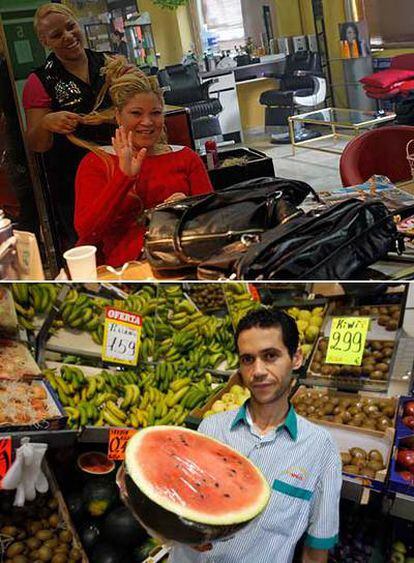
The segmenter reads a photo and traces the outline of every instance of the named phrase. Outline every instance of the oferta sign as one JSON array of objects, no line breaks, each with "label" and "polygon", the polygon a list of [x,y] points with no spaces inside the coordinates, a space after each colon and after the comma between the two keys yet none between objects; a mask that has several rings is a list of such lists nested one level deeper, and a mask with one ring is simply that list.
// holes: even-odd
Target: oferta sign
[{"label": "oferta sign", "polygon": [[142,325],[142,317],[132,312],[124,311],[110,307],[106,307],[105,312],[105,319],[104,334],[102,348],[102,360],[109,362],[132,366],[137,365],[141,341]]}]

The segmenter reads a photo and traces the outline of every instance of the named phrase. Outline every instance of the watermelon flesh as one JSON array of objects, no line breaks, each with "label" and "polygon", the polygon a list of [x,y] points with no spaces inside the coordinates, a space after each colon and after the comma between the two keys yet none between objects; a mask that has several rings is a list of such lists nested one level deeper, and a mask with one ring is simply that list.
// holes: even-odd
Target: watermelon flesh
[{"label": "watermelon flesh", "polygon": [[270,495],[269,486],[260,471],[246,458],[231,448],[211,438],[194,431],[177,427],[155,426],[138,432],[128,443],[125,460],[125,471],[121,479],[127,503],[135,515],[151,533],[165,540],[174,540],[182,543],[197,544],[231,535],[261,513],[266,506]]}]

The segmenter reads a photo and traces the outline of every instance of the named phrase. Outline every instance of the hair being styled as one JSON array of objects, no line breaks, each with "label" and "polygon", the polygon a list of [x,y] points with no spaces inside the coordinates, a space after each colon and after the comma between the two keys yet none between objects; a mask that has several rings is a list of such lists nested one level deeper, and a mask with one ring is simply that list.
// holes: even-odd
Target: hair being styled
[{"label": "hair being styled", "polygon": [[42,36],[39,30],[40,25],[40,21],[48,15],[52,13],[56,13],[65,15],[70,17],[77,21],[76,16],[70,7],[64,4],[48,3],[40,6],[36,11],[34,17],[34,27],[38,37]]},{"label": "hair being styled", "polygon": [[[164,106],[163,93],[155,76],[147,76],[139,69],[129,63],[125,57],[121,56],[111,56],[105,55],[106,62],[101,72],[105,77],[105,82],[98,94],[95,105],[91,113],[83,116],[83,124],[90,125],[98,125],[104,123],[115,123],[115,110],[121,111],[131,98],[138,94],[147,93],[152,93],[156,95],[162,106]],[[81,139],[70,133],[67,138],[76,145],[91,151],[104,160],[108,167],[111,175],[114,171],[113,162],[106,152],[96,144]],[[104,110],[99,110],[107,92],[109,92],[113,105],[112,107]],[[167,145],[167,138],[164,132],[158,141],[157,145]]]},{"label": "hair being styled", "polygon": [[294,318],[280,310],[262,307],[246,314],[239,322],[235,334],[235,339],[236,349],[238,349],[238,340],[241,332],[254,328],[268,329],[269,328],[280,328],[283,342],[287,349],[290,357],[293,358],[299,346],[299,335],[297,325]]}]

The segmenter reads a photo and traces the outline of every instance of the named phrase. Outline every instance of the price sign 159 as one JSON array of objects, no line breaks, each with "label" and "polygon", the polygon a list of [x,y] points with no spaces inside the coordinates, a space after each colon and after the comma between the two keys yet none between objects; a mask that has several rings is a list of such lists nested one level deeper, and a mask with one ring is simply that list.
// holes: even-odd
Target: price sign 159
[{"label": "price sign 159", "polygon": [[368,331],[370,324],[370,317],[338,317],[333,319],[325,362],[332,364],[339,364],[361,366]]},{"label": "price sign 159", "polygon": [[106,361],[128,365],[136,365],[138,360],[139,351],[142,327],[142,320],[140,316],[135,314],[108,307],[106,311],[104,334],[102,349],[102,359]]}]

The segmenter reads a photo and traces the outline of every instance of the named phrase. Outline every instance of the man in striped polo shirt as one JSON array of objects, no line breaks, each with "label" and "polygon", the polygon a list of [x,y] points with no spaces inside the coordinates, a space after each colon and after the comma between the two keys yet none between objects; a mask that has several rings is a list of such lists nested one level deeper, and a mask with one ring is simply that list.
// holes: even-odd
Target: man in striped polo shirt
[{"label": "man in striped polo shirt", "polygon": [[240,321],[235,336],[240,362],[240,377],[251,393],[251,399],[238,410],[212,415],[201,423],[199,430],[233,447],[246,456],[262,471],[272,489],[269,504],[261,515],[230,539],[213,542],[208,550],[179,545],[172,550],[171,563],[289,563],[293,560],[296,544],[304,538],[304,546],[300,555],[300,563],[325,563],[328,559],[328,550],[336,544],[339,525],[339,504],[342,479],[340,456],[331,436],[326,430],[297,415],[289,402],[294,370],[300,367],[302,360],[297,327],[295,320],[283,312],[262,308],[248,314]]}]

